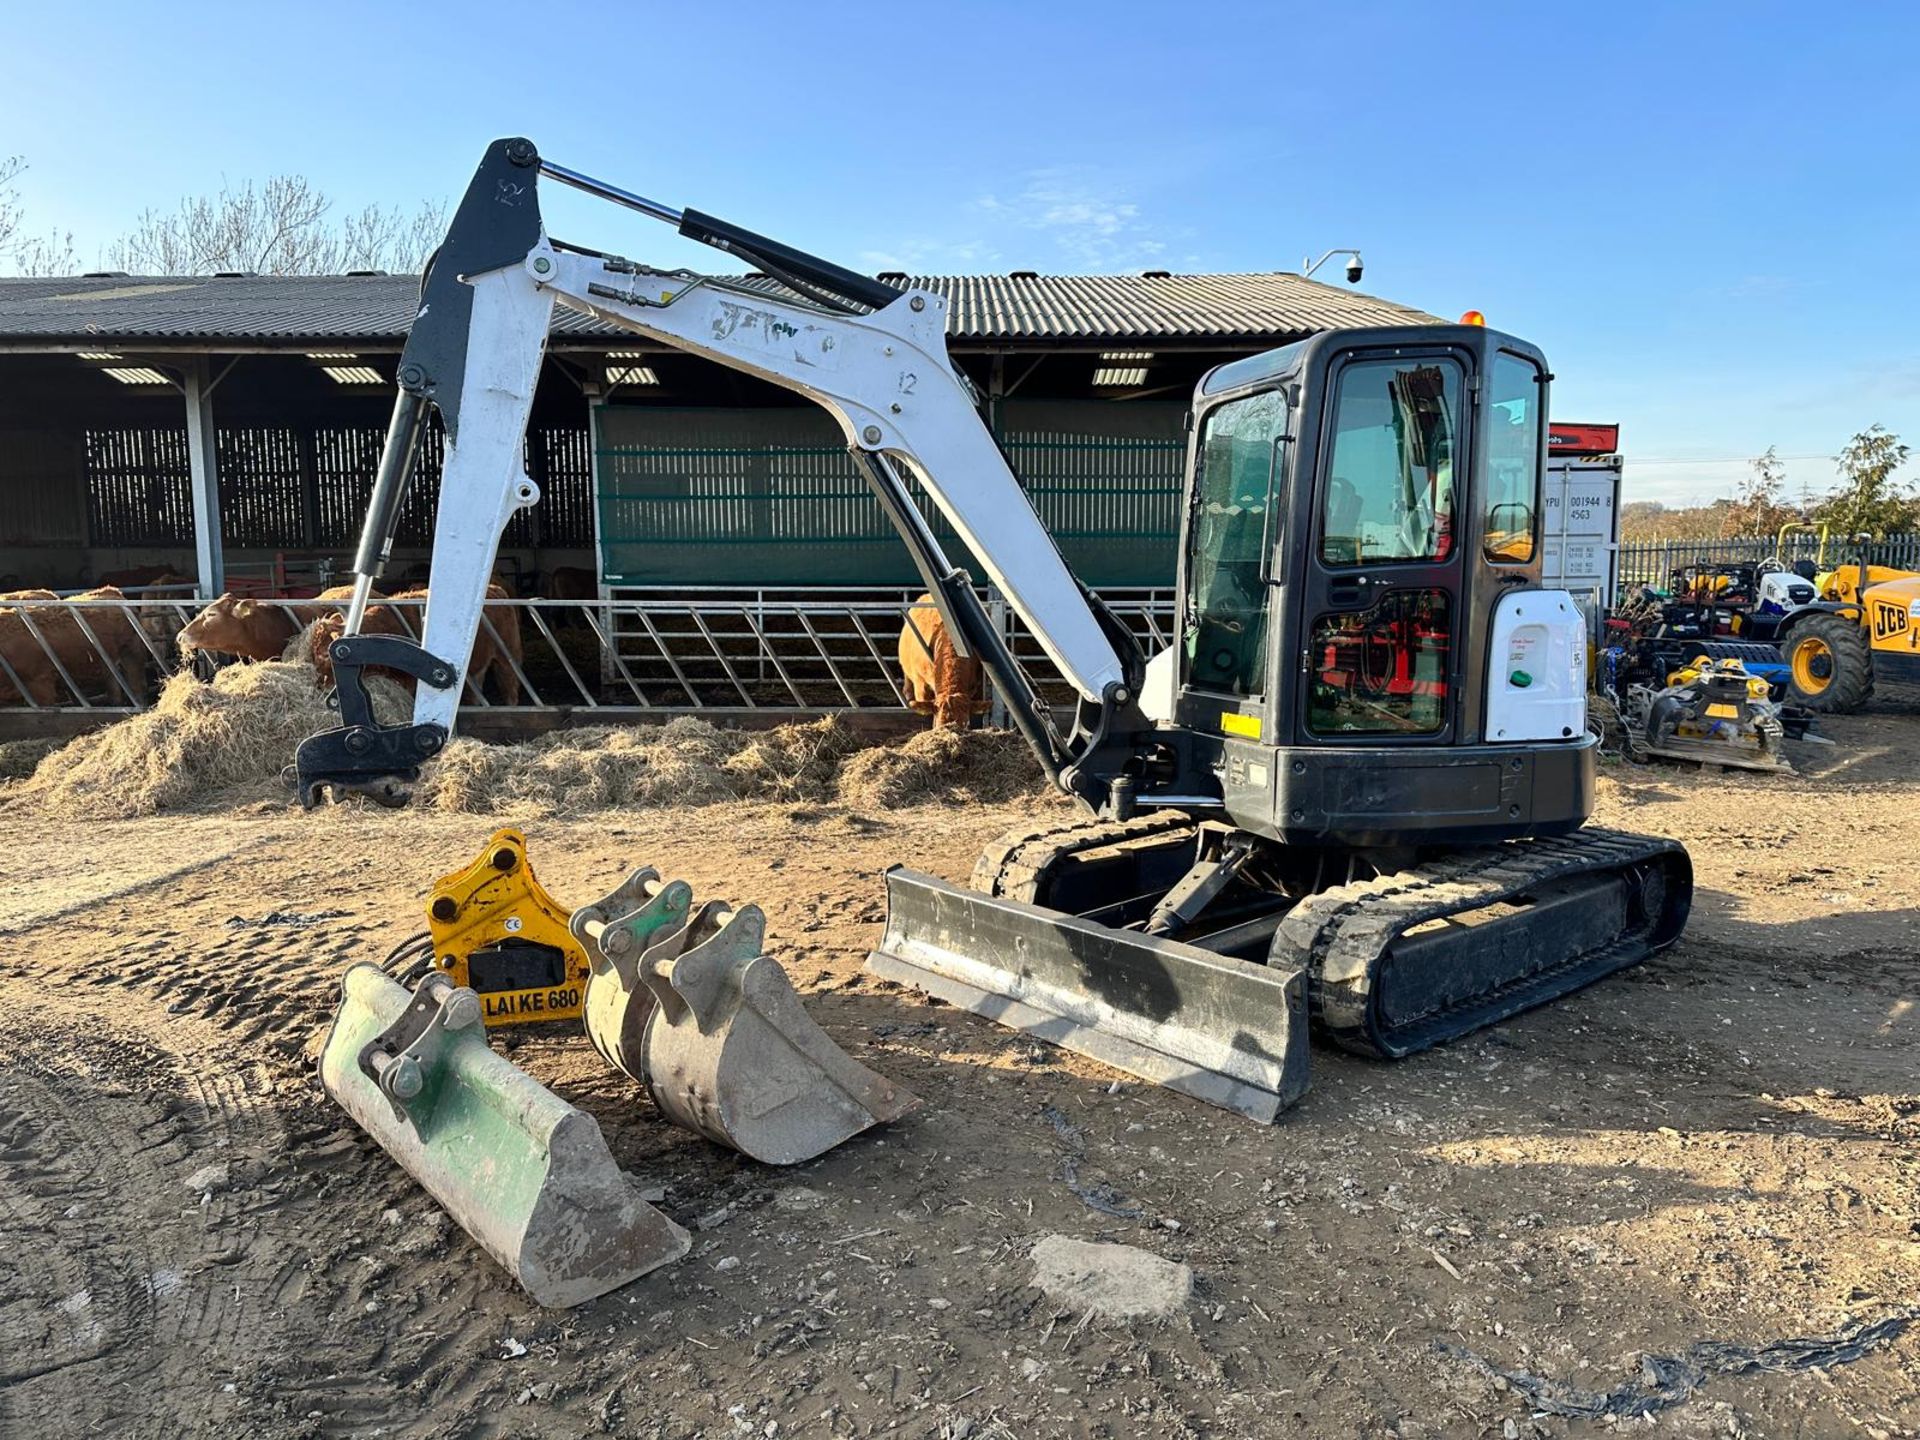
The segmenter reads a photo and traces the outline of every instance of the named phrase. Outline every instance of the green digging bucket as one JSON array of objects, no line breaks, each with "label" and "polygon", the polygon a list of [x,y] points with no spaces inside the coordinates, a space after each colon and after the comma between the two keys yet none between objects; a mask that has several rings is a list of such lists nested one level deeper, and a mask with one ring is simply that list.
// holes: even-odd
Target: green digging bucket
[{"label": "green digging bucket", "polygon": [[1298,967],[1254,964],[1189,945],[952,885],[935,877],[896,866],[887,873],[887,919],[881,942],[867,960],[871,972],[1162,1086],[1268,1123],[1305,1093],[1309,1081],[1304,973]]},{"label": "green digging bucket", "polygon": [[414,996],[373,964],[350,967],[343,978],[343,997],[320,1058],[324,1089],[543,1307],[569,1307],[599,1296],[687,1253],[689,1234],[642,1199],[616,1164],[596,1124],[489,1048],[477,995],[440,975],[429,975]]}]

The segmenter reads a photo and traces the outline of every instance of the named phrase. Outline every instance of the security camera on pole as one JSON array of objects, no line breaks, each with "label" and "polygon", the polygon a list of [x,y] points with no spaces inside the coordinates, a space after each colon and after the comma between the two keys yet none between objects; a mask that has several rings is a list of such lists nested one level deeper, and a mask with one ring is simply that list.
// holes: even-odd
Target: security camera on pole
[{"label": "security camera on pole", "polygon": [[1349,257],[1345,270],[1346,278],[1351,285],[1359,283],[1363,274],[1363,261],[1358,249],[1340,248],[1328,249],[1317,261],[1303,257],[1302,277],[1309,277],[1319,268],[1335,255],[1345,255]]}]

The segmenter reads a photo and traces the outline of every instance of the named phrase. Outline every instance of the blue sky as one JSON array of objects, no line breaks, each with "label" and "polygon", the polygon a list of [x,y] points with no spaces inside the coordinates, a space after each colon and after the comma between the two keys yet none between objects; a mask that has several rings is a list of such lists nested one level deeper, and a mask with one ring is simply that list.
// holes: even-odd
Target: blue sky
[{"label": "blue sky", "polygon": [[[0,55],[0,153],[28,157],[22,191],[32,226],[70,228],[87,263],[143,209],[276,172],[305,173],[347,208],[457,196],[487,139],[526,133],[551,157],[676,204],[707,210],[865,269],[978,270],[1285,269],[1334,244],[1363,248],[1367,290],[1450,316],[1470,307],[1546,348],[1557,374],[1557,416],[1623,422],[1630,497],[1683,502],[1724,491],[1769,443],[1788,458],[1791,485],[1825,489],[1845,438],[1877,420],[1920,444],[1920,119],[1907,73],[1920,40],[1920,8],[1911,5],[1195,4],[590,5],[128,4],[15,6]],[[574,196],[547,203],[554,232],[666,263],[713,263],[663,230]]]}]

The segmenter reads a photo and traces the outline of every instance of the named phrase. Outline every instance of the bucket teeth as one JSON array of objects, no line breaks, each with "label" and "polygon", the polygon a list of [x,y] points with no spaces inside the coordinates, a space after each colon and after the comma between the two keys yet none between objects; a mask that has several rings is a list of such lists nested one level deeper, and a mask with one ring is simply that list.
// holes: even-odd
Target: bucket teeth
[{"label": "bucket teeth", "polygon": [[343,975],[343,997],[320,1057],[320,1075],[326,1092],[436,1199],[460,1225],[544,1307],[569,1307],[601,1295],[685,1254],[691,1242],[686,1231],[644,1201],[617,1166],[596,1123],[488,1048],[476,993],[430,974],[414,996],[372,964],[358,964]]},{"label": "bucket teeth", "polygon": [[765,953],[765,916],[758,907],[709,902],[693,910],[685,883],[650,881],[640,910],[614,920],[581,911],[573,923],[594,964],[585,1006],[588,1031],[598,1051],[616,1068],[645,1084],[666,1118],[765,1163],[790,1164],[813,1158],[874,1124],[895,1120],[920,1104],[919,1099],[851,1058],[808,1016],[782,967]]}]

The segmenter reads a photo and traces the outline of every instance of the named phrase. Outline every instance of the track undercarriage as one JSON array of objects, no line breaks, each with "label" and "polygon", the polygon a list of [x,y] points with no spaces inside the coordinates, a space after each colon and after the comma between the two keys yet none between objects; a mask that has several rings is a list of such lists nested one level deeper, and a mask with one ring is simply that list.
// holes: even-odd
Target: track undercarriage
[{"label": "track undercarriage", "polygon": [[[1647,958],[1679,938],[1691,902],[1691,868],[1685,850],[1674,842],[1591,828],[1558,837],[1452,849],[1372,851],[1282,845],[1183,814],[1162,812],[1120,822],[1065,819],[1008,835],[982,855],[969,893],[902,870],[889,876],[889,927],[873,962],[877,972],[1175,1087],[1266,1119],[1305,1089],[1305,1023],[1346,1050],[1385,1059],[1411,1054],[1546,1003]],[[1154,1060],[1149,1074],[1091,1035],[1115,1012],[1131,1021]],[[1197,910],[1170,903],[1224,863],[1232,872]],[[1260,994],[1257,981],[1283,987],[1297,980],[1305,1009]],[[1076,995],[1096,995],[1104,1009],[1098,1018],[1052,1012],[1076,1007]],[[1285,1063],[1236,1075],[1250,1058],[1285,1058]],[[960,985],[953,957],[974,957]]]}]

